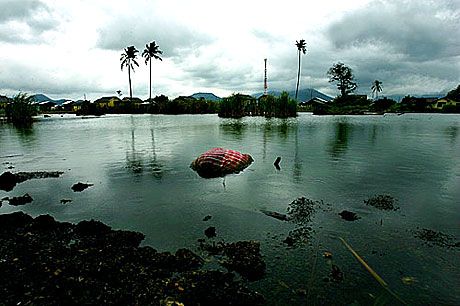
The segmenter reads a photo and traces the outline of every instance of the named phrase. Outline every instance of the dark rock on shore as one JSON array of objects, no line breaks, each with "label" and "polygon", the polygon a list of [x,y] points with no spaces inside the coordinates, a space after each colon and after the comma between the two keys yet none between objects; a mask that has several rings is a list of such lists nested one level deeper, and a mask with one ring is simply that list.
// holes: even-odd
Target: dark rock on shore
[{"label": "dark rock on shore", "polygon": [[10,172],[5,172],[0,175],[0,189],[6,191],[10,191],[16,186],[17,182],[16,176]]},{"label": "dark rock on shore", "polygon": [[10,205],[17,206],[24,205],[33,201],[32,197],[28,194],[26,194],[24,195],[19,197],[15,197],[8,199]]},{"label": "dark rock on shore", "polygon": [[80,192],[90,187],[91,186],[93,186],[93,184],[88,184],[79,182],[75,184],[71,187],[74,192]]},{"label": "dark rock on shore", "polygon": [[261,280],[265,275],[266,265],[260,253],[260,243],[253,241],[241,241],[230,243],[226,243],[222,241],[215,243],[206,243],[202,240],[200,244],[200,249],[205,251],[214,256],[218,255],[225,256],[221,262],[219,263],[230,271],[234,271],[236,272],[250,281]]},{"label": "dark rock on shore", "polygon": [[19,172],[15,174],[9,172],[5,172],[0,175],[0,189],[6,191],[11,191],[18,184],[31,179],[53,178],[57,178],[64,173],[60,171],[53,171],[49,172],[43,171],[38,171],[36,172]]},{"label": "dark rock on shore", "polygon": [[[160,305],[164,303],[171,305],[175,302],[187,305],[261,305],[265,302],[261,295],[248,289],[239,281],[234,280],[234,274],[217,271],[202,271],[203,260],[191,251],[186,249],[178,250],[174,255],[168,252],[159,252],[148,246],[138,247],[145,235],[136,232],[112,230],[109,226],[97,221],[83,221],[76,225],[56,221],[49,215],[34,218],[21,212],[0,215],[0,274],[4,276],[0,290],[0,301],[6,305],[66,305],[112,304],[133,305]],[[228,260],[228,266],[239,260],[241,247],[248,247],[236,244],[227,251],[236,259]],[[250,249],[257,250],[256,243],[250,243]]]},{"label": "dark rock on shore", "polygon": [[210,238],[216,237],[216,228],[214,227],[210,227],[206,229],[205,232],[204,232],[207,237]]},{"label": "dark rock on shore", "polygon": [[338,214],[343,218],[341,219],[343,219],[347,221],[354,221],[360,219],[360,217],[355,213],[350,211],[344,210]]}]

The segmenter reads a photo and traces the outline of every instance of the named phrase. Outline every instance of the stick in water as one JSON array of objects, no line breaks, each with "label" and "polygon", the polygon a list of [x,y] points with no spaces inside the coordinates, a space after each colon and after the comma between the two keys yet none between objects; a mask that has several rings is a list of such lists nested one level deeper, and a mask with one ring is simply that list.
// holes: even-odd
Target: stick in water
[{"label": "stick in water", "polygon": [[372,268],[359,256],[343,238],[339,237],[339,238],[343,243],[350,251],[360,262],[371,274],[381,285],[383,287],[393,296],[404,305],[408,304],[402,300],[398,295],[391,290],[389,286]]}]

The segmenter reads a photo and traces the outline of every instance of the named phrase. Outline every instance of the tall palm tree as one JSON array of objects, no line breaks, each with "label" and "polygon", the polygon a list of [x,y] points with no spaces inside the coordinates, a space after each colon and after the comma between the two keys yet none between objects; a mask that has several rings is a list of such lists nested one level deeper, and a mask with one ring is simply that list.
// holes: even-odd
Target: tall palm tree
[{"label": "tall palm tree", "polygon": [[134,47],[136,46],[130,46],[126,48],[125,48],[123,54],[122,52],[120,60],[121,62],[121,69],[122,71],[124,67],[128,67],[129,86],[130,92],[130,98],[132,102],[132,96],[131,75],[131,68],[134,72],[134,64],[139,67],[139,65],[136,60],[137,54],[139,51]]},{"label": "tall palm tree", "polygon": [[376,79],[373,83],[373,84],[371,88],[372,90],[372,94],[376,93],[376,97],[378,100],[378,93],[382,91],[382,82],[381,82],[377,80]]},{"label": "tall palm tree", "polygon": [[149,101],[151,101],[152,78],[152,70],[151,66],[152,62],[151,59],[154,58],[158,60],[162,61],[162,58],[158,55],[163,53],[160,49],[159,51],[159,47],[154,41],[149,44],[145,44],[147,45],[143,51],[142,55],[145,59],[145,62],[146,66],[149,61],[150,61],[150,78],[149,97]]},{"label": "tall palm tree", "polygon": [[297,79],[296,92],[295,99],[297,99],[298,94],[298,90],[300,78],[301,64],[301,53],[306,54],[306,43],[304,39],[299,40],[301,41],[296,41],[296,45],[298,52],[298,74]]}]

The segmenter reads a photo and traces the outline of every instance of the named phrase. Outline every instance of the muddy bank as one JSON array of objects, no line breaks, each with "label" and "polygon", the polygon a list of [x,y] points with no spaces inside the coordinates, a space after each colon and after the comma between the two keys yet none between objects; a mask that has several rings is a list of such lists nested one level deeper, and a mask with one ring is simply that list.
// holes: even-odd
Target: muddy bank
[{"label": "muddy bank", "polygon": [[34,218],[21,212],[0,215],[0,274],[4,276],[0,290],[0,301],[8,305],[19,305],[38,304],[42,305],[63,304],[76,304],[171,305],[175,302],[191,305],[260,305],[265,303],[261,295],[247,288],[230,273],[200,270],[205,261],[189,249],[180,249],[173,254],[168,252],[159,252],[148,246],[138,246],[145,237],[141,233],[129,231],[117,231],[98,221],[83,221],[77,224],[57,222],[49,214]]}]

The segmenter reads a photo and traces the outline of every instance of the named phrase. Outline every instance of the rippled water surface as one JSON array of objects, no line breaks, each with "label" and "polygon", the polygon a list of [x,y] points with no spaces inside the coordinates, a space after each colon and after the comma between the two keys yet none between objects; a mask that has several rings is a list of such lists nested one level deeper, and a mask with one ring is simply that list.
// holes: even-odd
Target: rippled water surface
[{"label": "rippled water surface", "polygon": [[[0,208],[0,214],[21,210],[34,216],[49,213],[59,220],[75,222],[91,218],[103,221],[114,228],[141,231],[146,235],[145,243],[158,249],[171,251],[185,246],[197,251],[197,239],[204,238],[204,230],[209,226],[216,226],[217,241],[258,240],[267,265],[267,278],[247,285],[263,294],[271,304],[398,304],[397,300],[383,288],[343,244],[339,238],[344,238],[402,300],[412,304],[458,304],[460,300],[460,247],[432,246],[416,236],[423,228],[448,235],[454,243],[460,241],[460,115],[415,114],[372,116],[314,116],[310,114],[299,114],[297,118],[285,120],[259,118],[223,119],[213,115],[183,115],[179,116],[149,115],[127,115],[84,118],[69,115],[40,118],[30,130],[19,130],[5,124],[0,125],[0,166],[2,171],[65,171],[62,177],[25,181],[10,192],[0,191],[0,198],[18,196],[29,193],[35,201],[24,206],[16,207],[5,204]],[[188,167],[198,155],[213,147],[223,147],[251,154],[255,162],[241,174],[213,179],[203,179]],[[323,203],[311,220],[309,232],[303,234],[301,242],[289,248],[283,241],[297,226],[263,215],[261,209],[284,213],[291,202],[301,196]],[[382,211],[364,204],[364,200],[379,194],[389,195],[397,199],[398,211]],[[342,220],[338,213],[344,210],[355,212],[361,218],[353,222]],[[330,273],[334,264],[343,272],[344,281],[332,282]],[[80,193],[74,193],[70,187],[77,182],[92,183],[92,187]],[[281,156],[280,171],[273,167],[273,161]],[[72,199],[71,203],[61,204],[60,199]],[[326,251],[333,255],[330,259],[322,257]],[[212,216],[210,221],[202,221],[206,215]]]}]

